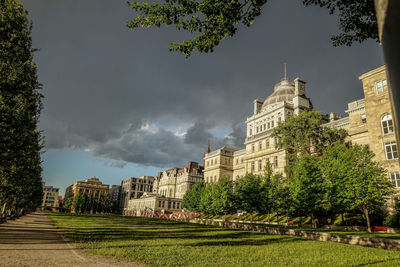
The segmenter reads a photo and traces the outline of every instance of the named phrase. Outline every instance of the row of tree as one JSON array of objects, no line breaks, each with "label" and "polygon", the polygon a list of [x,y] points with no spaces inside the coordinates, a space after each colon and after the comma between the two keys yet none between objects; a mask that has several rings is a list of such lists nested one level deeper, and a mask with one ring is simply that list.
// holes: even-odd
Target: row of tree
[{"label": "row of tree", "polygon": [[40,133],[37,129],[41,107],[41,96],[39,92],[40,86],[37,77],[36,65],[33,61],[33,53],[31,35],[31,25],[27,19],[27,13],[20,2],[12,0],[1,0],[0,6],[0,136],[0,217],[7,215],[19,215],[34,209],[41,204],[42,198],[41,167],[40,151],[42,147],[42,138]]},{"label": "row of tree", "polygon": [[218,214],[244,210],[250,212],[267,213],[274,212],[291,216],[310,216],[312,220],[320,214],[341,214],[358,210],[364,214],[369,230],[371,230],[370,213],[381,209],[387,197],[393,194],[393,184],[388,180],[386,172],[377,162],[373,161],[374,154],[367,147],[343,142],[346,134],[343,130],[337,130],[321,127],[323,120],[321,114],[315,111],[308,111],[290,119],[287,123],[279,125],[272,134],[278,138],[278,147],[288,151],[287,156],[286,177],[279,173],[273,174],[271,164],[267,164],[264,175],[247,174],[233,184],[226,177],[213,184],[198,183],[186,193],[183,200],[183,207],[195,211]]},{"label": "row of tree", "polygon": [[109,213],[113,211],[113,204],[108,194],[100,194],[100,196],[91,195],[79,193],[72,197],[67,198],[63,206],[63,209],[73,211],[76,213]]}]

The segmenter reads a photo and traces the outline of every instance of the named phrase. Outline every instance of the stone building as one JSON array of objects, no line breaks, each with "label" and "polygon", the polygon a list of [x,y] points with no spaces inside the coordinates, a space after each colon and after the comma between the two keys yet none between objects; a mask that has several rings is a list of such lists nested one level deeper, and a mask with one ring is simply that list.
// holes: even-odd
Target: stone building
[{"label": "stone building", "polygon": [[52,186],[45,186],[43,182],[43,197],[41,207],[43,209],[49,209],[53,211],[55,211],[59,206],[59,200],[58,202],[59,194],[59,188],[56,188]]},{"label": "stone building", "polygon": [[159,173],[155,179],[153,189],[153,193],[147,192],[137,199],[129,199],[123,213],[126,215],[135,215],[139,212],[146,211],[144,210],[153,212],[158,211],[171,212],[178,211],[182,209],[181,205],[183,197],[187,190],[191,189],[194,184],[202,180],[203,180],[203,167],[196,162],[189,161],[184,168],[172,168]]},{"label": "stone building", "polygon": [[220,176],[226,176],[235,181],[247,173],[262,174],[265,170],[268,161],[271,164],[275,172],[284,172],[284,168],[286,164],[286,151],[275,148],[276,140],[271,137],[274,128],[280,123],[284,123],[291,116],[296,115],[303,111],[312,109],[312,104],[310,100],[306,95],[306,82],[299,78],[292,81],[286,76],[274,86],[273,93],[263,101],[258,99],[254,100],[253,105],[253,114],[246,121],[246,139],[244,140],[245,148],[241,149],[230,147],[224,147],[208,153],[204,155],[205,164],[204,175],[206,182],[216,182]]},{"label": "stone building", "polygon": [[206,153],[204,156],[204,162],[205,166],[204,171],[204,179],[206,183],[217,182],[220,177],[227,177],[231,179],[233,176],[234,154],[236,152],[240,149],[229,146],[225,146],[214,151]]},{"label": "stone building", "polygon": [[94,177],[90,178],[83,181],[78,181],[66,188],[65,195],[64,199],[75,196],[77,194],[85,194],[93,196],[99,200],[101,195],[107,195],[109,191],[109,185],[103,184],[98,178]]},{"label": "stone building", "polygon": [[159,194],[153,193],[146,193],[139,199],[133,199],[128,202],[128,206],[127,210],[126,215],[139,215],[138,212],[148,211],[149,212],[161,212],[165,211],[172,212],[181,211],[182,209],[181,204],[182,206],[182,199],[178,198],[172,198],[163,196]]},{"label": "stone building", "polygon": [[[207,150],[204,156],[205,164],[204,174],[206,182],[216,182],[215,173],[223,173],[223,176],[232,177],[234,181],[247,173],[260,174],[264,172],[267,161],[271,163],[274,171],[284,173],[284,168],[286,164],[286,152],[275,148],[276,140],[270,136],[274,128],[278,123],[287,121],[289,116],[297,115],[304,110],[312,109],[312,103],[306,95],[305,82],[297,77],[292,83],[286,76],[281,82],[275,85],[274,92],[263,101],[256,99],[254,103],[254,113],[246,119],[247,133],[244,143],[245,149],[230,148],[232,154],[232,165],[228,167],[222,165],[220,160],[214,160],[221,154],[222,148],[212,151]],[[326,127],[341,128],[346,129],[349,135],[347,141],[368,146],[375,154],[375,158],[388,172],[388,178],[400,189],[399,163],[395,124],[393,118],[394,112],[390,102],[390,91],[384,65],[363,74],[359,78],[363,84],[364,98],[349,103],[346,112],[349,116],[342,117],[332,113],[325,116],[326,122],[322,125]]]},{"label": "stone building", "polygon": [[152,192],[168,197],[173,198],[177,198],[182,199],[187,190],[191,189],[192,186],[199,181],[203,180],[203,167],[196,162],[189,161],[184,168],[175,168],[169,169],[159,173],[156,178],[155,187],[157,191]]},{"label": "stone building", "polygon": [[133,199],[137,199],[141,197],[145,193],[149,193],[153,192],[154,180],[156,179],[152,176],[142,176],[138,178],[132,177],[123,180],[121,184],[120,199],[120,209],[122,213],[126,213],[127,207],[128,209],[128,204],[129,200]]},{"label": "stone building", "polygon": [[399,173],[400,167],[398,153],[398,147],[396,139],[396,131],[393,117],[394,111],[390,102],[390,89],[387,80],[385,65],[364,73],[359,78],[363,84],[364,98],[349,103],[346,112],[349,115],[343,118],[338,118],[332,114],[330,116],[330,122],[323,125],[329,127],[346,129],[349,135],[347,140],[358,144],[367,145],[371,151],[375,154],[374,160],[380,163],[388,172],[389,179],[393,182],[396,188],[400,188],[400,178]]}]

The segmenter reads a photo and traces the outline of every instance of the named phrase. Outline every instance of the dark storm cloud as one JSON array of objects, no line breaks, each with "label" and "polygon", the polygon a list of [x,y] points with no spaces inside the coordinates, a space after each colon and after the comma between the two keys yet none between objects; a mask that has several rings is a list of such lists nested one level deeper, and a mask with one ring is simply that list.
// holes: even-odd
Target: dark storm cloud
[{"label": "dark storm cloud", "polygon": [[[285,0],[271,1],[265,6],[263,15],[257,19],[252,27],[239,29],[237,36],[224,40],[214,53],[200,55],[196,53],[188,59],[177,53],[169,52],[167,46],[171,41],[188,39],[190,35],[176,31],[171,27],[130,30],[125,27],[125,23],[134,16],[124,0],[105,1],[93,0],[82,1],[22,0],[33,22],[33,45],[41,50],[36,54],[40,82],[43,84],[44,108],[41,119],[41,126],[45,134],[47,148],[69,148],[90,150],[95,155],[109,159],[108,165],[122,167],[125,162],[164,167],[181,165],[188,160],[201,160],[207,141],[211,140],[213,148],[226,144],[242,146],[245,137],[244,124],[246,116],[251,116],[253,99],[264,99],[273,91],[273,86],[283,75],[283,62],[288,63],[288,72],[291,79],[299,76],[307,81],[307,93],[311,98],[315,107],[326,113],[332,111],[343,114],[347,103],[362,97],[362,87],[357,77],[364,72],[383,63],[380,48],[375,42],[369,42],[351,47],[333,48],[329,37],[337,32],[337,19],[328,15],[326,10],[314,7],[303,7],[299,1]],[[146,129],[146,124],[156,129]]]}]

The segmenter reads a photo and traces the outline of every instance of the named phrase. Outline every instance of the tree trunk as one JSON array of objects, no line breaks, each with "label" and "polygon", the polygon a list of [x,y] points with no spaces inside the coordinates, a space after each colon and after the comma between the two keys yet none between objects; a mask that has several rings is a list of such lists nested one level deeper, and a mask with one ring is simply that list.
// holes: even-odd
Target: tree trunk
[{"label": "tree trunk", "polygon": [[311,223],[313,229],[314,227],[314,223],[313,214],[311,214]]},{"label": "tree trunk", "polygon": [[364,208],[364,210],[363,208],[364,214],[366,218],[368,230],[368,232],[372,232],[372,229],[369,216],[369,212],[368,208]]},{"label": "tree trunk", "polygon": [[347,226],[347,222],[346,221],[343,213],[341,213],[341,219],[343,224],[344,221],[344,225]]}]

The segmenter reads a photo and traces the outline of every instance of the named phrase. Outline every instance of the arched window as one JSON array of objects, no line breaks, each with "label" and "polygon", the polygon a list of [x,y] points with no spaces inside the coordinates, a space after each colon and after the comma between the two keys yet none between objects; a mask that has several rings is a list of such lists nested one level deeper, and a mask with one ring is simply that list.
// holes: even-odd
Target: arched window
[{"label": "arched window", "polygon": [[381,120],[382,130],[384,135],[391,133],[393,133],[394,129],[393,128],[393,123],[392,116],[390,114],[386,114],[382,116]]}]

